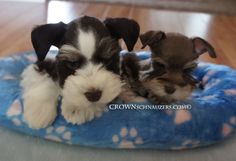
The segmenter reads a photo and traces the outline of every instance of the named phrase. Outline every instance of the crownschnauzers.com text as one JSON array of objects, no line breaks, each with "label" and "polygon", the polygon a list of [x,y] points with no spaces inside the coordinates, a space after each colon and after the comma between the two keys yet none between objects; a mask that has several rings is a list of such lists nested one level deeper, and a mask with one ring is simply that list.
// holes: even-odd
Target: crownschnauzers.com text
[{"label": "crownschnauzers.com text", "polygon": [[192,108],[193,107],[189,104],[177,105],[178,104],[172,105],[150,105],[134,104],[111,104],[108,106],[109,110],[179,110],[183,109],[188,110]]}]

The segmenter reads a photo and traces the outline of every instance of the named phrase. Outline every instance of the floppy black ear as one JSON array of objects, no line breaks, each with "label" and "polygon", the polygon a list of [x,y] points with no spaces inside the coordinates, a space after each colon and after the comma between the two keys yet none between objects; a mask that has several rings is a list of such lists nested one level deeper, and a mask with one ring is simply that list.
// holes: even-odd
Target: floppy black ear
[{"label": "floppy black ear", "polygon": [[207,53],[211,56],[209,57],[216,58],[216,54],[213,47],[206,41],[203,39],[199,37],[196,37],[192,39],[194,47],[194,52],[199,56],[204,53],[207,52],[209,52]]},{"label": "floppy black ear", "polygon": [[109,31],[112,36],[118,39],[122,38],[124,41],[126,45],[128,50],[131,51],[133,50],[135,43],[136,43],[139,36],[140,29],[139,24],[135,21],[130,19],[124,18],[107,18],[104,22],[105,26],[107,27]]},{"label": "floppy black ear", "polygon": [[142,49],[144,48],[148,45],[150,47],[151,47],[157,43],[165,38],[166,38],[166,36],[164,32],[160,31],[149,31],[145,33],[140,35],[140,39],[143,46],[142,45]]},{"label": "floppy black ear", "polygon": [[51,46],[51,45],[55,45],[56,47],[60,47],[64,34],[65,34],[67,25],[62,22],[54,24],[47,24],[39,26],[33,29],[31,33],[31,40],[39,61],[43,61],[45,58]]}]

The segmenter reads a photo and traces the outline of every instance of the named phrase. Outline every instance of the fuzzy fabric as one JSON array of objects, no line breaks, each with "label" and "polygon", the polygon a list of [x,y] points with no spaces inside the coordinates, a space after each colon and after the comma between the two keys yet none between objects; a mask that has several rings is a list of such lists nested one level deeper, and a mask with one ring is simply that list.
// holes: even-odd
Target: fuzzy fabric
[{"label": "fuzzy fabric", "polygon": [[[190,107],[192,108],[175,110],[173,109],[163,110],[162,108],[154,109],[145,109],[149,103],[143,98],[134,97],[133,95],[129,105],[134,104],[141,108],[124,109],[125,106],[119,106],[119,109],[114,110],[115,105],[110,108],[99,118],[79,126],[68,124],[60,114],[60,109],[58,106],[58,116],[53,124],[49,127],[45,129],[35,130],[28,128],[22,116],[24,103],[21,96],[22,90],[19,85],[20,80],[20,76],[25,67],[37,60],[34,52],[29,52],[10,57],[0,59],[0,125],[14,130],[23,132],[26,134],[36,136],[55,141],[71,144],[76,144],[97,147],[122,148],[144,148],[167,149],[182,149],[203,146],[215,143],[223,140],[235,132],[236,124],[236,71],[226,66],[203,63],[200,63],[198,68],[194,71],[194,75],[202,82],[204,89],[199,89],[195,90],[190,98],[183,102],[172,103],[172,107],[178,107],[175,105],[186,105],[180,107]],[[145,52],[139,52],[140,59],[148,59],[150,54]],[[124,101],[118,99],[116,103],[121,103]],[[53,56],[56,52],[51,52]]]}]

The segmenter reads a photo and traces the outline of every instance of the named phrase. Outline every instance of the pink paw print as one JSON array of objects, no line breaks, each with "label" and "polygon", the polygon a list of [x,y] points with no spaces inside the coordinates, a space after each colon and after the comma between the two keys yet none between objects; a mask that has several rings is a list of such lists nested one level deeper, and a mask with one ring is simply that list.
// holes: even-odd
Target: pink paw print
[{"label": "pink paw print", "polygon": [[120,133],[118,134],[113,135],[112,139],[113,143],[114,143],[120,148],[124,148],[128,149],[129,147],[129,149],[134,148],[138,145],[143,144],[143,141],[141,137],[137,135],[139,134],[138,133],[136,129],[137,128],[133,128],[127,129],[126,127],[122,127],[124,128],[121,128]]}]

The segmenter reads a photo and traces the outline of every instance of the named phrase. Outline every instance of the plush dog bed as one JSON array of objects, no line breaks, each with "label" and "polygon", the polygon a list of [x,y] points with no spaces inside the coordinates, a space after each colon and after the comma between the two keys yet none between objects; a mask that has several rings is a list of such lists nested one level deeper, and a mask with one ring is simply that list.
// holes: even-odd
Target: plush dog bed
[{"label": "plush dog bed", "polygon": [[[35,130],[29,128],[22,117],[23,109],[23,101],[21,97],[22,90],[19,85],[20,80],[20,76],[25,67],[32,63],[37,59],[33,52],[29,52],[10,57],[0,59],[0,125],[12,129],[26,133],[28,135],[36,136],[55,141],[71,144],[76,144],[97,147],[122,148],[145,148],[168,149],[180,149],[197,147],[212,144],[223,140],[232,134],[236,127],[236,71],[226,66],[202,63],[200,63],[198,68],[194,71],[194,75],[201,81],[204,88],[195,90],[191,97],[184,102],[179,102],[173,105],[186,105],[180,107],[189,107],[186,109],[180,109],[176,110],[146,109],[142,108],[136,109],[123,109],[122,111],[123,106],[114,111],[114,107],[109,109],[99,118],[79,126],[72,125],[66,122],[63,117],[59,114],[52,126],[45,129]],[[136,102],[137,105],[149,105],[149,103],[142,98],[132,96],[130,103]],[[138,53],[141,59],[149,59],[149,53],[142,52]],[[118,99],[117,104],[123,101]],[[52,57],[56,52],[51,52]],[[58,111],[60,114],[60,107]]]}]

